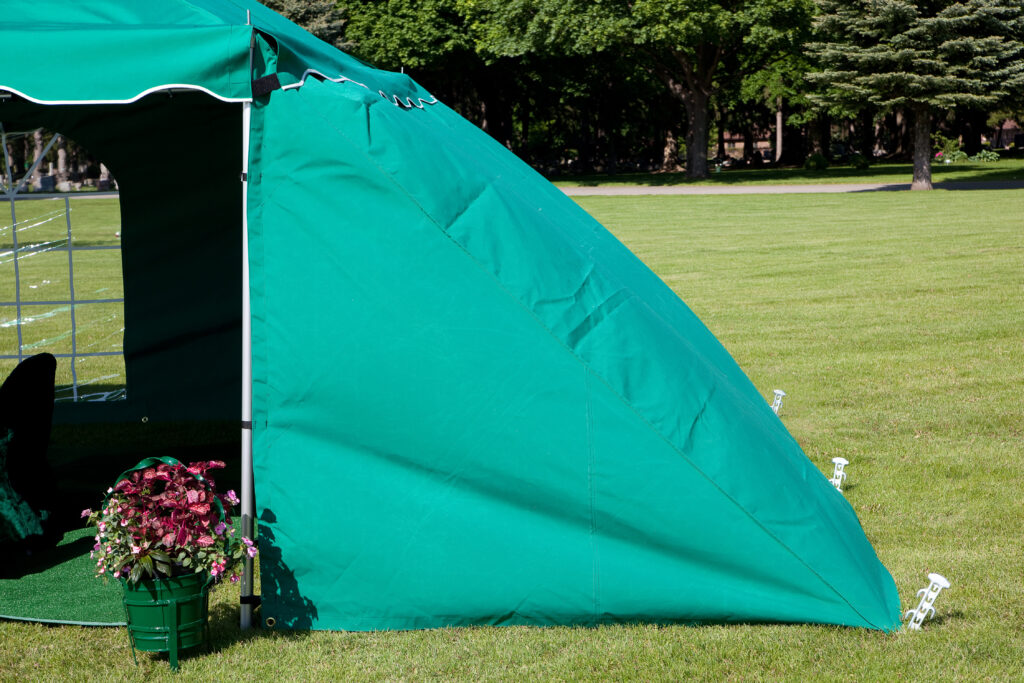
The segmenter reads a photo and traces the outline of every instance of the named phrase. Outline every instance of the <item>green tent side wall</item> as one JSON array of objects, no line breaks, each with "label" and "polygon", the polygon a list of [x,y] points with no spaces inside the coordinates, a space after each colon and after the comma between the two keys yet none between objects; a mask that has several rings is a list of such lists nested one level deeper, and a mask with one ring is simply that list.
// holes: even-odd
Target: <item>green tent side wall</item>
[{"label": "green tent side wall", "polygon": [[808,459],[729,355],[677,296],[602,227],[513,155],[442,105],[405,111],[358,87],[308,81],[301,89],[275,92],[255,106],[249,210],[252,267],[255,455],[260,531],[270,540],[261,559],[265,614],[286,627],[400,629],[469,624],[593,624],[614,621],[812,621],[891,629],[898,623],[898,596],[848,504]]},{"label": "green tent side wall", "polygon": [[[171,410],[195,399],[213,411],[237,406],[239,301],[241,103],[251,95],[247,49],[255,29],[259,75],[275,72],[284,88],[256,98],[252,111],[248,203],[256,485],[264,616],[290,628],[399,629],[469,624],[592,624],[627,621],[686,622],[770,621],[830,623],[889,630],[899,624],[899,600],[892,579],[875,555],[851,507],[806,457],[729,355],[675,294],[596,222],[516,158],[401,74],[384,74],[330,48],[250,0],[199,0],[148,5],[98,0],[90,3],[46,2],[22,7],[0,27],[0,65],[10,65],[37,40],[43,15],[87,61],[68,59],[65,79],[39,66],[0,67],[0,87],[28,99],[0,104],[0,117],[70,115],[81,137],[116,138],[115,126],[164,137],[160,145],[188,169],[186,154],[202,154],[203,183],[176,198],[149,184],[154,172],[125,145],[108,161],[125,190],[126,353],[134,367],[155,370],[148,390]],[[227,102],[199,95],[141,95],[184,83]],[[180,96],[209,126],[172,109]],[[169,289],[214,292],[205,298],[170,296]],[[192,299],[194,313],[170,302]],[[203,383],[222,389],[196,396]],[[307,69],[337,80],[321,83]]]}]

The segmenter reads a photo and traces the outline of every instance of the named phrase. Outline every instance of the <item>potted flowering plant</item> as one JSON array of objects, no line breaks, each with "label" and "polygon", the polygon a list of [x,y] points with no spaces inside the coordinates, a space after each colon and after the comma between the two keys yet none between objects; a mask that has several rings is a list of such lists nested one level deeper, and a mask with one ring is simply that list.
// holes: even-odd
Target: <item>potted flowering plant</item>
[{"label": "potted flowering plant", "polygon": [[172,668],[177,669],[177,650],[202,643],[208,616],[208,588],[227,577],[236,582],[245,558],[256,556],[255,542],[235,532],[230,512],[239,502],[234,490],[220,495],[208,471],[225,467],[222,461],[193,462],[187,466],[172,458],[149,458],[122,474],[108,491],[100,509],[81,512],[97,530],[92,554],[98,576],[118,579],[122,584],[132,650],[169,651]]},{"label": "potted flowering plant", "polygon": [[155,579],[206,572],[217,581],[227,575],[236,581],[245,556],[255,556],[255,546],[251,540],[237,535],[231,524],[230,510],[239,503],[234,491],[217,495],[214,481],[206,472],[225,467],[221,461],[196,462],[186,466],[169,458],[154,461],[146,460],[124,474],[109,491],[103,505],[98,511],[85,510],[82,514],[97,530],[92,555],[96,561],[97,576],[110,576],[136,585],[143,578]]}]

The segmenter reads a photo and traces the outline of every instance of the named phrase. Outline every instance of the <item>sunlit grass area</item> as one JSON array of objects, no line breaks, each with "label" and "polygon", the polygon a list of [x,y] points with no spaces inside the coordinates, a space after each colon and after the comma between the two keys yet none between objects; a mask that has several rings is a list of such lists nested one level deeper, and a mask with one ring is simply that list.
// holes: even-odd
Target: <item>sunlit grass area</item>
[{"label": "sunlit grass area", "polygon": [[[76,198],[67,203],[62,199],[26,199],[15,202],[14,214],[17,224],[17,281],[15,275],[13,222],[9,202],[0,202],[0,302],[15,302],[19,295],[22,305],[19,326],[16,306],[0,306],[0,355],[17,355],[19,343],[25,356],[46,352],[56,354],[121,353],[123,337],[123,304],[116,303],[68,304],[71,299],[73,274],[74,300],[123,299],[120,250],[100,248],[119,246],[120,217],[118,198]],[[105,394],[111,387],[124,386],[124,364],[121,355],[77,358],[74,369],[80,396],[89,397],[101,385]],[[71,358],[58,358],[57,400],[71,400],[74,396]],[[17,363],[17,359],[0,359],[0,372],[5,376]],[[69,265],[68,243],[69,221],[74,248]],[[75,333],[72,337],[72,315]]]},{"label": "sunlit grass area", "polygon": [[[198,679],[497,680],[1020,680],[1024,635],[1024,508],[1020,501],[1024,478],[1024,337],[1024,194],[1021,190],[823,195],[585,198],[579,203],[619,237],[688,303],[768,397],[776,387],[788,392],[780,416],[813,462],[826,473],[837,454],[850,460],[844,491],[909,610],[933,570],[953,582],[936,603],[937,615],[922,632],[889,634],[812,625],[658,626],[639,624],[595,628],[470,628],[384,633],[279,632],[265,629],[242,633],[237,628],[237,593],[229,587],[214,593],[211,648],[183,658],[182,675]],[[0,622],[0,679],[171,678],[165,657],[143,654],[136,669],[124,630]]]}]

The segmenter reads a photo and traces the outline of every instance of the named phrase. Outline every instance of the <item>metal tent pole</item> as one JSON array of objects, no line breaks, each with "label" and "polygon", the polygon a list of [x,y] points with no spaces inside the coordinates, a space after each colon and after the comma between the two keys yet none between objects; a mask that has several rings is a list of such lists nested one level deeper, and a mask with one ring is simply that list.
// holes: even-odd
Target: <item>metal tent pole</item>
[{"label": "metal tent pole", "polygon": [[[243,140],[242,197],[242,400],[241,433],[241,513],[242,533],[249,538],[253,537],[255,512],[253,482],[252,386],[251,323],[250,317],[251,311],[249,280],[248,228],[247,211],[247,178],[249,167],[249,154],[251,103],[245,102],[242,110]],[[249,629],[252,625],[253,602],[253,560],[246,557],[241,583],[240,629]]]}]

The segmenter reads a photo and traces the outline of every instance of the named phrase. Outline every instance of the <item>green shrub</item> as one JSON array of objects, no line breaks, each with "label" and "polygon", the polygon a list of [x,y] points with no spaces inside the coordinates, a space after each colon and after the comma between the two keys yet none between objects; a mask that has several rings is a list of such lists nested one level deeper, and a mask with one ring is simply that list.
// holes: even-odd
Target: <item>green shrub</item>
[{"label": "green shrub", "polygon": [[999,161],[1000,157],[998,153],[989,149],[984,149],[974,155],[969,157],[969,160],[973,162],[994,162]]},{"label": "green shrub", "polygon": [[829,165],[827,158],[822,153],[814,153],[805,160],[804,167],[807,170],[819,171],[827,169]]},{"label": "green shrub", "polygon": [[958,149],[948,153],[937,152],[934,158],[937,163],[955,163],[964,161],[968,159],[968,155],[961,150]]},{"label": "green shrub", "polygon": [[955,163],[967,160],[967,154],[961,150],[960,142],[956,139],[948,138],[938,133],[932,134],[934,154],[934,158],[936,162],[947,163]]},{"label": "green shrub", "polygon": [[859,170],[863,170],[868,168],[870,164],[868,159],[865,155],[858,153],[853,153],[849,160],[852,167]]}]

